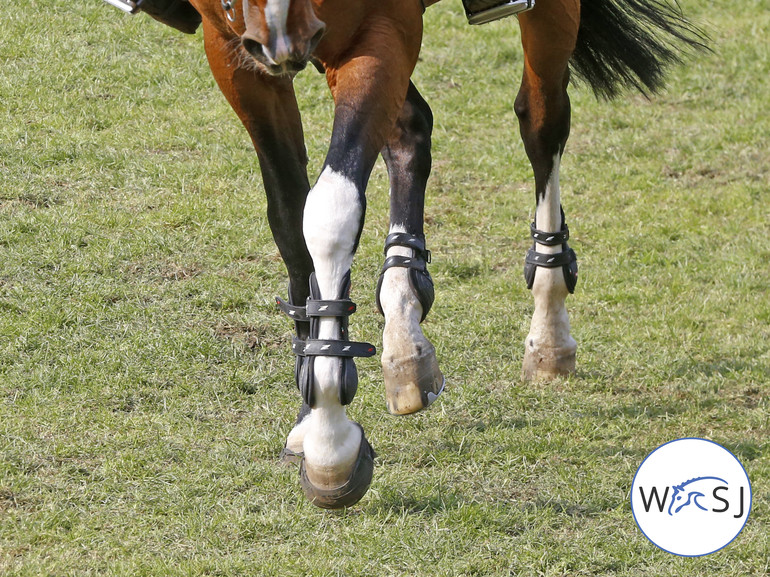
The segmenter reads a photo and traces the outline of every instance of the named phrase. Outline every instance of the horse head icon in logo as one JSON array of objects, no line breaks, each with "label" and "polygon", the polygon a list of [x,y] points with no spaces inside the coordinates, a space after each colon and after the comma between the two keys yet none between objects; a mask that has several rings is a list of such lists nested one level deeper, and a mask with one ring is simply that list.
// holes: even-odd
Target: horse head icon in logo
[{"label": "horse head icon in logo", "polygon": [[679,512],[684,508],[693,504],[700,509],[706,511],[710,510],[697,500],[707,494],[703,491],[708,491],[713,488],[713,482],[717,481],[727,485],[727,481],[718,477],[710,476],[704,476],[691,479],[673,487],[673,492],[668,511],[669,516]]}]

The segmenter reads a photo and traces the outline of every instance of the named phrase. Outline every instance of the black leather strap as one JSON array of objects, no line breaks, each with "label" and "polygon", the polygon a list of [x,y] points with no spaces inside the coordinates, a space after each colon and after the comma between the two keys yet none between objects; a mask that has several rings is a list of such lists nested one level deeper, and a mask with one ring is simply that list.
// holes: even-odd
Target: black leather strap
[{"label": "black leather strap", "polygon": [[356,312],[356,304],[347,299],[335,300],[314,300],[308,299],[305,308],[307,317],[311,318],[318,317],[347,317]]},{"label": "black leather strap", "polygon": [[411,248],[414,252],[414,257],[423,260],[427,263],[431,263],[431,255],[430,251],[426,250],[424,238],[411,234],[398,232],[389,234],[385,239],[384,254],[387,255],[388,249],[394,246],[402,246],[407,248]]},{"label": "black leather strap", "polygon": [[410,268],[414,270],[423,271],[427,271],[426,261],[420,258],[408,257],[397,255],[392,255],[394,256],[387,257],[381,270],[383,272],[392,267]]},{"label": "black leather strap", "polygon": [[[376,348],[369,343],[348,341],[348,317],[356,311],[356,305],[349,298],[321,299],[318,284],[313,273],[310,278],[310,295],[304,308],[276,297],[276,302],[280,309],[297,323],[308,323],[310,337],[304,340],[295,336],[292,341],[292,350],[296,357],[295,378],[305,404],[311,408],[315,407],[314,386],[314,358],[320,356],[335,357],[339,358],[340,368],[338,398],[343,405],[350,404],[357,390],[358,377],[353,357],[370,357],[376,354]],[[318,339],[321,318],[339,318],[340,340]],[[348,272],[343,278],[338,294],[347,297],[350,287],[350,277]]]},{"label": "black leather strap", "polygon": [[[562,224],[560,232],[548,232],[537,229],[536,222],[531,223],[530,230],[533,241],[533,246],[527,253],[524,266],[524,274],[528,290],[533,288],[537,267],[553,268],[562,267],[565,281],[569,293],[574,293],[578,275],[578,267],[576,253],[568,246],[569,232],[563,211],[560,206]],[[538,244],[545,246],[562,246],[562,251],[558,253],[552,253],[537,252],[536,248]]]},{"label": "black leather strap", "polygon": [[361,342],[333,340],[315,339],[307,339],[303,344],[302,353],[296,353],[305,356],[328,356],[352,358],[360,357],[367,358],[375,355],[376,351],[375,347],[369,343]]},{"label": "black leather strap", "polygon": [[304,306],[297,306],[285,301],[279,297],[275,298],[276,303],[282,311],[296,322],[303,322],[309,320]]},{"label": "black leather strap", "polygon": [[569,238],[569,230],[565,222],[562,225],[561,231],[557,232],[549,232],[541,231],[536,228],[535,222],[532,222],[530,226],[532,239],[538,244],[546,246],[555,246],[563,244],[567,242]]},{"label": "black leather strap", "polygon": [[552,268],[568,265],[577,260],[575,252],[569,248],[566,250],[555,254],[541,253],[536,252],[534,248],[528,250],[528,252],[526,256],[525,263],[541,267]]}]

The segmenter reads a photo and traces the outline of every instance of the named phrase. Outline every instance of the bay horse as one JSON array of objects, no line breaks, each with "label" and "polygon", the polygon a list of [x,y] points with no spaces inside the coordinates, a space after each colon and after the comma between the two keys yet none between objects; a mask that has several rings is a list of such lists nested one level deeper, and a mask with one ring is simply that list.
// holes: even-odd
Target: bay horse
[{"label": "bay horse", "polygon": [[[296,424],[289,434],[281,458],[299,464],[301,484],[309,500],[323,508],[343,508],[361,500],[372,480],[374,453],[360,425],[348,419],[345,406],[353,400],[358,382],[354,358],[375,355],[373,345],[348,340],[348,320],[356,307],[350,299],[350,271],[363,226],[368,178],[379,155],[384,158],[390,181],[390,229],[384,244],[384,263],[377,286],[377,304],[385,319],[381,357],[388,410],[395,414],[410,414],[429,406],[443,390],[444,382],[434,348],[420,327],[435,298],[423,225],[425,191],[431,168],[432,111],[410,79],[421,47],[423,9],[439,0],[143,0],[107,0],[134,8],[142,7],[154,17],[189,33],[202,24],[206,56],[217,84],[252,138],[263,176],[270,228],[289,275],[288,299],[277,298],[278,305],[294,322],[295,378],[303,400]],[[532,9],[518,14],[524,57],[523,77],[514,105],[525,149],[534,172],[536,211],[530,230],[533,243],[525,258],[525,278],[536,304],[525,346],[523,374],[526,379],[546,379],[574,372],[576,349],[564,301],[577,282],[577,264],[560,200],[559,168],[570,128],[569,79],[572,70],[600,96],[613,97],[626,86],[651,94],[661,86],[667,66],[680,60],[680,48],[704,48],[705,37],[683,17],[678,7],[663,0],[538,0],[525,2]],[[310,62],[324,73],[334,101],[334,119],[329,148],[320,175],[311,187],[301,121],[292,78]]]}]

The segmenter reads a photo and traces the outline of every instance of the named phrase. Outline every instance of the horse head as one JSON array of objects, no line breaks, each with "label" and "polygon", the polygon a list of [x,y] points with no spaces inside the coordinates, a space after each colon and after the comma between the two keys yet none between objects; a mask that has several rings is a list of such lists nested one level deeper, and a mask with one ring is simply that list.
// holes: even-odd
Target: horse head
[{"label": "horse head", "polygon": [[671,515],[678,513],[685,507],[693,504],[698,508],[704,511],[708,509],[697,500],[705,496],[703,482],[714,481],[718,481],[726,485],[727,481],[718,477],[708,476],[690,479],[678,485],[672,485],[673,491],[667,514]]},{"label": "horse head", "polygon": [[312,0],[243,0],[243,13],[246,30],[241,37],[243,48],[272,75],[292,74],[304,69],[311,55],[323,36],[326,26],[315,14]]}]

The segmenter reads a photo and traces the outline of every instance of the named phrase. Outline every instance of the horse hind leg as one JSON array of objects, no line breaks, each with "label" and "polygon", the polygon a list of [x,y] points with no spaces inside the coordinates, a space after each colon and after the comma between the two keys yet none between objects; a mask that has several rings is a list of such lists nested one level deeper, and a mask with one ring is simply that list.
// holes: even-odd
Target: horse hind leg
[{"label": "horse hind leg", "polygon": [[377,304],[385,319],[383,335],[383,350],[381,358],[388,410],[393,414],[402,415],[414,413],[430,405],[444,389],[444,378],[439,368],[434,347],[424,335],[420,324],[427,314],[434,300],[433,282],[427,269],[431,254],[426,250],[423,228],[425,191],[431,167],[431,133],[433,120],[431,110],[414,85],[410,83],[405,102],[393,133],[382,152],[389,174],[391,185],[391,206],[390,229],[385,244],[385,262],[377,286]]},{"label": "horse hind leg", "polygon": [[531,232],[534,243],[525,260],[525,277],[534,297],[535,309],[525,344],[523,375],[524,379],[549,379],[574,372],[577,344],[570,334],[570,325],[565,303],[567,295],[573,291],[577,276],[577,263],[573,252],[567,245],[568,232],[561,207],[559,180],[559,168],[570,127],[570,106],[567,89],[569,75],[568,62],[574,48],[579,20],[579,4],[573,0],[562,0],[559,7],[549,11],[545,5],[541,9],[522,14],[519,18],[525,55],[525,69],[521,87],[515,103],[515,110],[519,119],[521,135],[534,172],[536,189],[536,213]]}]

